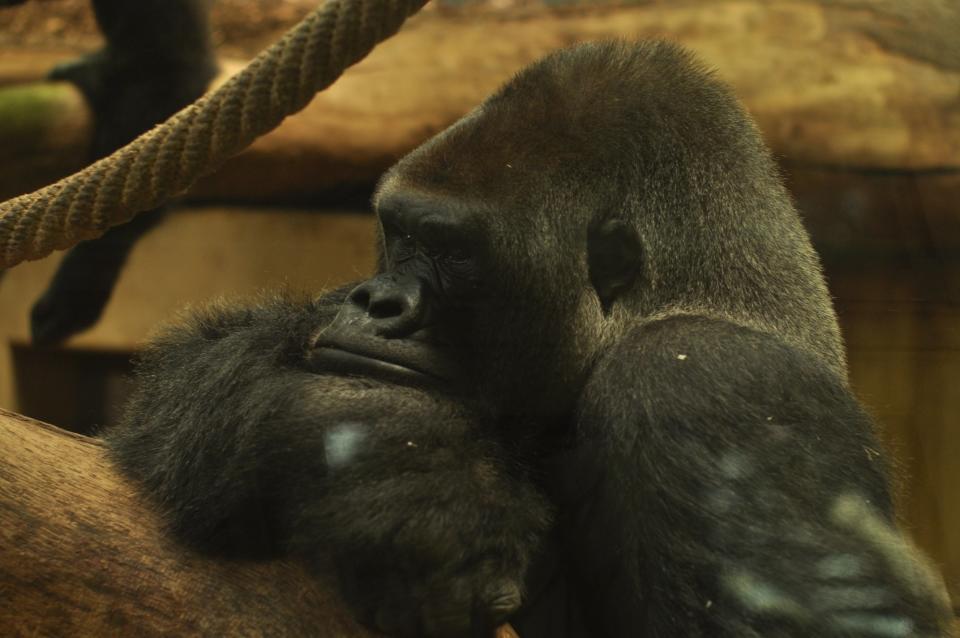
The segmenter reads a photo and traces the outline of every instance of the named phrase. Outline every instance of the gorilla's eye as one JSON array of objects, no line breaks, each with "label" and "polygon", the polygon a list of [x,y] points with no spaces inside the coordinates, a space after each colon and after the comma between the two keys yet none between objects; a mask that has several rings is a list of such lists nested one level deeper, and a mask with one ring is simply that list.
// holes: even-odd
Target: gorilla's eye
[{"label": "gorilla's eye", "polygon": [[469,250],[461,246],[451,246],[445,255],[447,260],[453,263],[465,263],[471,260],[471,255]]},{"label": "gorilla's eye", "polygon": [[388,249],[392,258],[396,262],[402,262],[410,259],[416,254],[416,242],[410,234],[400,233],[388,238]]},{"label": "gorilla's eye", "polygon": [[443,260],[442,265],[443,269],[452,275],[462,278],[475,275],[476,271],[475,265],[468,259],[456,259],[448,257]]},{"label": "gorilla's eye", "polygon": [[429,244],[421,244],[421,248],[424,254],[429,258],[433,260],[439,260],[443,258],[445,254],[444,250],[440,247]]}]

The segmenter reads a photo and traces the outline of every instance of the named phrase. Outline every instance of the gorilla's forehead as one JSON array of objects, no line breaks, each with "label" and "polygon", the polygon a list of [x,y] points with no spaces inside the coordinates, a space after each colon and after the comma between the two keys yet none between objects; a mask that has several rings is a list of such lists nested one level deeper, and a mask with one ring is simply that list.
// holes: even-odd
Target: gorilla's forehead
[{"label": "gorilla's forehead", "polygon": [[[483,200],[524,205],[548,192],[565,198],[585,190],[598,195],[614,189],[636,189],[638,175],[663,163],[676,164],[682,155],[683,165],[702,164],[708,167],[717,160],[718,149],[741,148],[745,134],[750,145],[762,148],[746,117],[729,90],[679,48],[668,43],[654,42],[640,45],[611,42],[585,45],[556,53],[524,70],[469,114],[406,156],[389,172],[393,180],[448,194],[468,193]],[[723,155],[724,163],[739,165],[736,156]],[[723,112],[724,118],[710,117]]]},{"label": "gorilla's forehead", "polygon": [[439,215],[466,230],[472,229],[477,232],[484,232],[483,225],[489,214],[497,212],[491,201],[473,197],[468,192],[452,193],[425,189],[419,184],[411,183],[397,173],[389,175],[383,180],[374,197],[374,206],[379,215],[390,214],[400,218],[406,217],[423,219]]},{"label": "gorilla's forehead", "polygon": [[[604,196],[617,190],[619,171],[632,174],[639,160],[632,143],[648,133],[636,114],[650,107],[650,97],[635,86],[596,87],[597,68],[580,64],[572,67],[545,65],[525,72],[467,115],[405,156],[388,172],[382,182],[378,199],[397,190],[417,189],[457,199],[481,201],[496,209],[508,209],[518,213],[543,210],[542,201],[549,196],[558,202],[589,196],[600,205]],[[667,132],[661,129],[659,142]]]},{"label": "gorilla's forehead", "polygon": [[[588,141],[572,139],[568,132],[554,133],[534,125],[535,134],[525,125],[518,123],[524,132],[521,140],[509,119],[491,112],[484,106],[412,152],[386,173],[374,198],[374,207],[379,213],[383,205],[403,201],[406,205],[427,206],[470,222],[474,230],[485,236],[507,233],[512,237],[519,233],[532,233],[542,237],[551,211],[565,209],[570,201],[588,199],[596,206],[576,208],[585,224],[595,207],[615,191],[605,183],[606,170],[593,170],[590,179],[582,177],[595,162],[587,161],[588,156],[600,157]],[[577,233],[579,225],[573,210],[565,215],[566,229]]]},{"label": "gorilla's forehead", "polygon": [[468,196],[478,201],[497,202],[519,201],[542,194],[546,183],[559,186],[556,176],[574,166],[584,165],[600,152],[581,129],[563,126],[547,117],[540,117],[528,109],[518,109],[519,105],[483,105],[406,156],[391,169],[383,183],[382,189],[398,183],[448,195]]}]

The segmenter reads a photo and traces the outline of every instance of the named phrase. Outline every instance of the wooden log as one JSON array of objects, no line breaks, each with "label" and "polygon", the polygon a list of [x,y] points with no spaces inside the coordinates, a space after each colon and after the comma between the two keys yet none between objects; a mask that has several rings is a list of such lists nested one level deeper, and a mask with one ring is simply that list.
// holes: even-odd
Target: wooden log
[{"label": "wooden log", "polygon": [[[354,621],[332,589],[309,576],[297,564],[275,561],[233,561],[202,556],[174,542],[165,532],[158,514],[115,472],[98,440],[78,436],[0,409],[0,616],[4,636],[102,636],[115,635],[302,636],[339,638],[373,636]],[[498,634],[499,638],[515,636],[506,626]]]},{"label": "wooden log", "polygon": [[164,533],[158,515],[116,474],[99,442],[0,410],[0,611],[5,635],[117,635],[135,633],[146,635],[239,635],[368,636],[347,613],[332,591],[306,575],[298,565],[276,562],[239,562],[205,558],[175,543]]},{"label": "wooden log", "polygon": [[540,6],[500,10],[434,10],[411,20],[399,35],[383,44],[304,110],[193,189],[195,197],[250,201],[306,199],[346,183],[370,183],[396,159],[467,112],[517,70],[552,50],[578,42],[607,38],[662,37],[677,40],[696,51],[732,85],[754,115],[775,153],[791,163],[889,170],[960,170],[960,48],[954,35],[960,31],[960,6],[935,0],[863,3],[841,0],[796,0],[788,3],[759,0],[692,0],[680,3],[642,2],[625,6],[581,6],[557,10]]}]

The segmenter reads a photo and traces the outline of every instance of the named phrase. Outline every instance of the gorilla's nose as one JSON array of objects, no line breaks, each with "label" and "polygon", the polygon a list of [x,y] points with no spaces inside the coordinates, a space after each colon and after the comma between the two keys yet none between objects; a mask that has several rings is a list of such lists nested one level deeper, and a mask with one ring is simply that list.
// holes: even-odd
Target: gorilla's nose
[{"label": "gorilla's nose", "polygon": [[399,275],[392,273],[383,273],[361,284],[350,292],[333,324],[344,327],[348,325],[353,329],[368,331],[385,338],[404,338],[424,327],[426,307],[423,283],[416,277]]}]

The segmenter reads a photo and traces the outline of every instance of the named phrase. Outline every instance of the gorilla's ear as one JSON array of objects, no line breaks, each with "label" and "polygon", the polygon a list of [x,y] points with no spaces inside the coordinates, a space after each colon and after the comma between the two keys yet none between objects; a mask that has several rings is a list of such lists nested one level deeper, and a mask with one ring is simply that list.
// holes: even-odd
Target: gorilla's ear
[{"label": "gorilla's ear", "polygon": [[641,272],[643,253],[642,242],[636,229],[623,220],[609,219],[591,225],[588,231],[587,248],[589,279],[599,298],[604,311],[607,312],[620,293],[631,285]]}]

